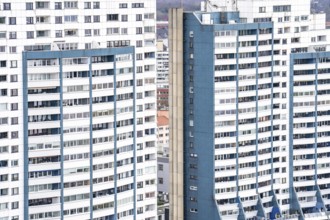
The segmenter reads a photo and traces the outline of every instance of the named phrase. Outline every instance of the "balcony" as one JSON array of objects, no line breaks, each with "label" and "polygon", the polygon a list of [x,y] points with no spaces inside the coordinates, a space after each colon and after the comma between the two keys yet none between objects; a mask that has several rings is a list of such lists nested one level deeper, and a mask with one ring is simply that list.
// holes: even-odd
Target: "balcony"
[{"label": "balcony", "polygon": [[50,9],[50,2],[48,1],[36,1],[35,5],[36,3],[36,9]]},{"label": "balcony", "polygon": [[299,220],[299,214],[292,214],[290,215],[285,215],[281,218],[276,219],[278,220]]},{"label": "balcony", "polygon": [[66,37],[77,37],[78,35],[78,29],[67,29],[63,31],[65,32],[64,33]]},{"label": "balcony", "polygon": [[49,24],[50,22],[50,16],[37,16],[36,19],[36,24]]},{"label": "balcony", "polygon": [[41,38],[50,37],[50,30],[38,30],[40,31],[36,31],[36,36],[37,38]]},{"label": "balcony", "polygon": [[311,219],[316,220],[326,220],[328,219],[325,212],[322,212],[318,213],[310,213],[304,214],[305,220],[310,220],[308,219],[313,220]]}]

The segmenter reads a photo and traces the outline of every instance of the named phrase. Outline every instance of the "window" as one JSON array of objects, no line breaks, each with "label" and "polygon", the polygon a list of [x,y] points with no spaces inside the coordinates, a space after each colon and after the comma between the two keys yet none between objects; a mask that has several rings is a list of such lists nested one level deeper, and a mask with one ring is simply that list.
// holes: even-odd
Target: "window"
[{"label": "window", "polygon": [[142,60],[143,58],[143,54],[142,53],[138,53],[137,55],[136,53],[136,60]]},{"label": "window", "polygon": [[10,78],[10,82],[17,82],[17,75],[11,75]]},{"label": "window", "polygon": [[[8,118],[0,118],[0,125],[7,125],[8,123]],[[2,151],[2,147],[0,147],[0,154]]]},{"label": "window", "polygon": [[87,23],[91,23],[92,19],[91,20],[91,16],[85,16],[84,18],[84,22]]},{"label": "window", "polygon": [[127,8],[127,3],[120,3],[119,6],[119,8]]},{"label": "window", "polygon": [[144,15],[144,19],[154,19],[155,15],[154,17],[154,13],[147,13],[145,14]]},{"label": "window", "polygon": [[92,49],[92,44],[90,43],[85,43],[85,49]]},{"label": "window", "polygon": [[16,25],[16,17],[9,17],[9,25]]},{"label": "window", "polygon": [[3,182],[8,181],[8,174],[3,174],[5,175],[0,175],[0,182]]},{"label": "window", "polygon": [[0,89],[0,96],[7,96],[7,89]]},{"label": "window", "polygon": [[32,17],[27,17],[26,20],[26,24],[34,24],[34,18]]},{"label": "window", "polygon": [[77,36],[78,32],[78,30],[74,29],[67,29],[69,30],[65,30],[65,36]]},{"label": "window", "polygon": [[62,2],[55,2],[55,10],[58,10],[62,9]]},{"label": "window", "polygon": [[8,209],[8,203],[0,203],[0,210],[3,210]]},{"label": "window", "polygon": [[163,164],[158,164],[158,169],[159,171],[163,171]]},{"label": "window", "polygon": [[17,36],[16,32],[9,32],[9,39],[16,39],[17,37]]},{"label": "window", "polygon": [[143,194],[138,194],[137,197],[137,201],[142,201],[143,199]]},{"label": "window", "polygon": [[18,137],[18,131],[13,131],[15,132],[11,132],[11,139],[17,139]]},{"label": "window", "polygon": [[273,6],[273,12],[290,12],[291,10],[291,5],[283,5],[279,6]]},{"label": "window", "polygon": [[49,31],[45,30],[46,31],[37,31],[36,36],[39,37],[48,37],[49,35]]},{"label": "window", "polygon": [[55,16],[55,24],[62,24],[63,21],[62,16]]},{"label": "window", "polygon": [[13,60],[11,61],[10,62],[11,66],[9,67],[13,68],[17,68],[17,60]]},{"label": "window", "polygon": [[126,28],[122,28],[121,30],[121,34],[124,35],[128,34],[128,29]]},{"label": "window", "polygon": [[65,1],[64,4],[64,8],[69,9],[79,8],[78,7],[78,1]]},{"label": "window", "polygon": [[3,196],[8,195],[8,188],[4,189],[0,189],[0,196]]},{"label": "window", "polygon": [[4,31],[0,31],[0,38],[6,38],[6,32]]},{"label": "window", "polygon": [[136,42],[136,47],[143,47],[143,41],[139,40],[137,41]]},{"label": "window", "polygon": [[5,24],[6,22],[6,17],[0,17],[0,24]]},{"label": "window", "polygon": [[56,38],[58,38],[62,37],[63,33],[62,35],[62,30],[56,30],[55,33]]},{"label": "window", "polygon": [[18,209],[19,207],[19,202],[12,202],[11,205],[11,209]]},{"label": "window", "polygon": [[93,18],[93,22],[95,23],[99,23],[100,21],[100,16],[98,15],[94,15]]},{"label": "window", "polygon": [[121,21],[125,22],[128,21],[128,15],[121,15]]},{"label": "window", "polygon": [[11,10],[11,3],[3,3],[3,10]]},{"label": "window", "polygon": [[19,193],[19,188],[17,187],[13,188],[12,189],[12,195],[18,195]]},{"label": "window", "polygon": [[33,10],[33,3],[31,2],[27,2],[26,5],[26,10]]},{"label": "window", "polygon": [[136,21],[142,21],[142,14],[136,14]]},{"label": "window", "polygon": [[119,17],[119,15],[117,14],[107,14],[107,21],[118,21]]},{"label": "window", "polygon": [[119,28],[107,28],[107,35],[114,35],[119,34]]},{"label": "window", "polygon": [[19,149],[17,145],[13,145],[15,146],[11,146],[11,153],[18,153],[19,151]]},{"label": "window", "polygon": [[85,36],[92,36],[92,30],[90,29],[85,29]]},{"label": "window", "polygon": [[7,62],[5,61],[0,61],[0,67],[6,67],[7,65],[6,66]]},{"label": "window", "polygon": [[100,36],[100,29],[94,29],[93,32],[94,32],[94,36]]},{"label": "window", "polygon": [[37,16],[36,19],[36,23],[49,23],[49,17],[47,16]]},{"label": "window", "polygon": [[18,103],[12,103],[11,106],[11,110],[14,111],[18,110]]},{"label": "window", "polygon": [[130,46],[130,41],[128,40],[120,40],[116,41],[108,41],[107,43],[107,47],[119,47]]},{"label": "window", "polygon": [[137,66],[136,72],[138,73],[142,73],[143,71],[143,67],[141,66]]},{"label": "window", "polygon": [[64,17],[64,21],[67,22],[78,22],[78,16],[76,15],[68,15]]},{"label": "window", "polygon": [[144,32],[147,33],[154,33],[155,32],[155,28],[152,26],[145,26],[144,28]]},{"label": "window", "polygon": [[266,11],[266,7],[259,7],[259,13],[265,13]]},{"label": "window", "polygon": [[296,38],[291,38],[291,43],[299,43],[300,42],[300,38],[298,37],[294,37]]},{"label": "window", "polygon": [[34,37],[34,31],[29,31],[25,32],[27,33],[27,39],[33,39]]},{"label": "window", "polygon": [[18,166],[18,160],[11,160],[11,167],[15,167]]},{"label": "window", "polygon": [[10,54],[11,53],[16,53],[17,51],[17,47],[16,46],[13,46],[9,47]]},{"label": "window", "polygon": [[304,21],[308,20],[308,16],[301,16],[301,20]]},{"label": "window", "polygon": [[11,89],[11,96],[16,97],[14,96],[18,96],[18,89]]},{"label": "window", "polygon": [[93,9],[100,9],[100,2],[93,2]]},{"label": "window", "polygon": [[132,8],[144,8],[144,3],[132,3]]},{"label": "window", "polygon": [[49,2],[36,2],[36,8],[39,9],[48,9],[49,7]]},{"label": "window", "polygon": [[8,153],[8,146],[2,146],[4,147],[0,147],[0,153]]},{"label": "window", "polygon": [[301,32],[305,32],[309,30],[309,27],[307,26],[302,26],[301,28]]},{"label": "window", "polygon": [[6,52],[6,46],[0,46],[0,53],[2,53]]},{"label": "window", "polygon": [[5,75],[0,75],[0,82],[6,82],[7,80],[7,76]]},{"label": "window", "polygon": [[16,174],[12,174],[11,177],[11,181],[18,181],[19,179],[19,175],[17,172]]},{"label": "window", "polygon": [[137,27],[136,30],[136,34],[142,34],[142,27]]},{"label": "window", "polygon": [[15,125],[18,124],[18,117],[15,117],[11,118],[11,125]]},{"label": "window", "polygon": [[84,9],[91,9],[91,2],[84,2]]}]

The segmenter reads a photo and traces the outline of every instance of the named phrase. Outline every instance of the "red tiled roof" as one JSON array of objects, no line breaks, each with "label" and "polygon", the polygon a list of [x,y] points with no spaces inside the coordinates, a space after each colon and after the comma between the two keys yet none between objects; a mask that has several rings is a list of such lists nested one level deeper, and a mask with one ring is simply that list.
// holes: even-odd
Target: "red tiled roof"
[{"label": "red tiled roof", "polygon": [[160,126],[164,126],[169,125],[169,119],[167,117],[163,116],[158,116],[157,119],[157,125]]}]

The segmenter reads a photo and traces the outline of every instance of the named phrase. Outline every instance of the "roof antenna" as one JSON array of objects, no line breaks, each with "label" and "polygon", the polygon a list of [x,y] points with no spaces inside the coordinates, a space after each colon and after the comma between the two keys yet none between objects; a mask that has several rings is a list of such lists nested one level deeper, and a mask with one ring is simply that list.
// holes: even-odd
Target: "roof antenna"
[{"label": "roof antenna", "polygon": [[183,0],[181,0],[181,7],[182,9],[184,5],[183,4]]}]

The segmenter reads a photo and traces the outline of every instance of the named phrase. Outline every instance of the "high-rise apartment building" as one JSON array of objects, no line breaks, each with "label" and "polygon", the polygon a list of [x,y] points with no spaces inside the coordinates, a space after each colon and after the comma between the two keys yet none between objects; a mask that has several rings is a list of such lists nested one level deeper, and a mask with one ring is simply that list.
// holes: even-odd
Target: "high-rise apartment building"
[{"label": "high-rise apartment building", "polygon": [[168,79],[169,67],[169,59],[168,44],[168,40],[166,39],[161,39],[157,41],[157,57],[156,55],[157,61],[157,109],[160,110],[168,110],[168,99],[169,83]]},{"label": "high-rise apartment building", "polygon": [[157,81],[158,87],[161,87],[168,88],[168,81],[169,61],[168,44],[168,40],[166,39],[161,39],[157,41]]},{"label": "high-rise apartment building", "polygon": [[185,12],[181,9],[172,9],[169,16],[170,28],[170,122],[171,202],[171,215],[173,219],[245,219],[249,220],[254,219],[329,219],[330,203],[330,148],[329,105],[330,61],[329,30],[325,30],[325,14],[311,14],[309,0],[239,0],[235,1],[214,1],[203,4],[201,11]]},{"label": "high-rise apartment building", "polygon": [[156,114],[156,101],[155,18],[156,8],[154,0],[70,1],[59,1],[55,0],[35,1],[10,0],[1,2],[0,9],[0,184],[0,220],[55,219],[88,219],[92,220],[121,219],[152,220],[157,215],[156,132],[157,127]]}]

